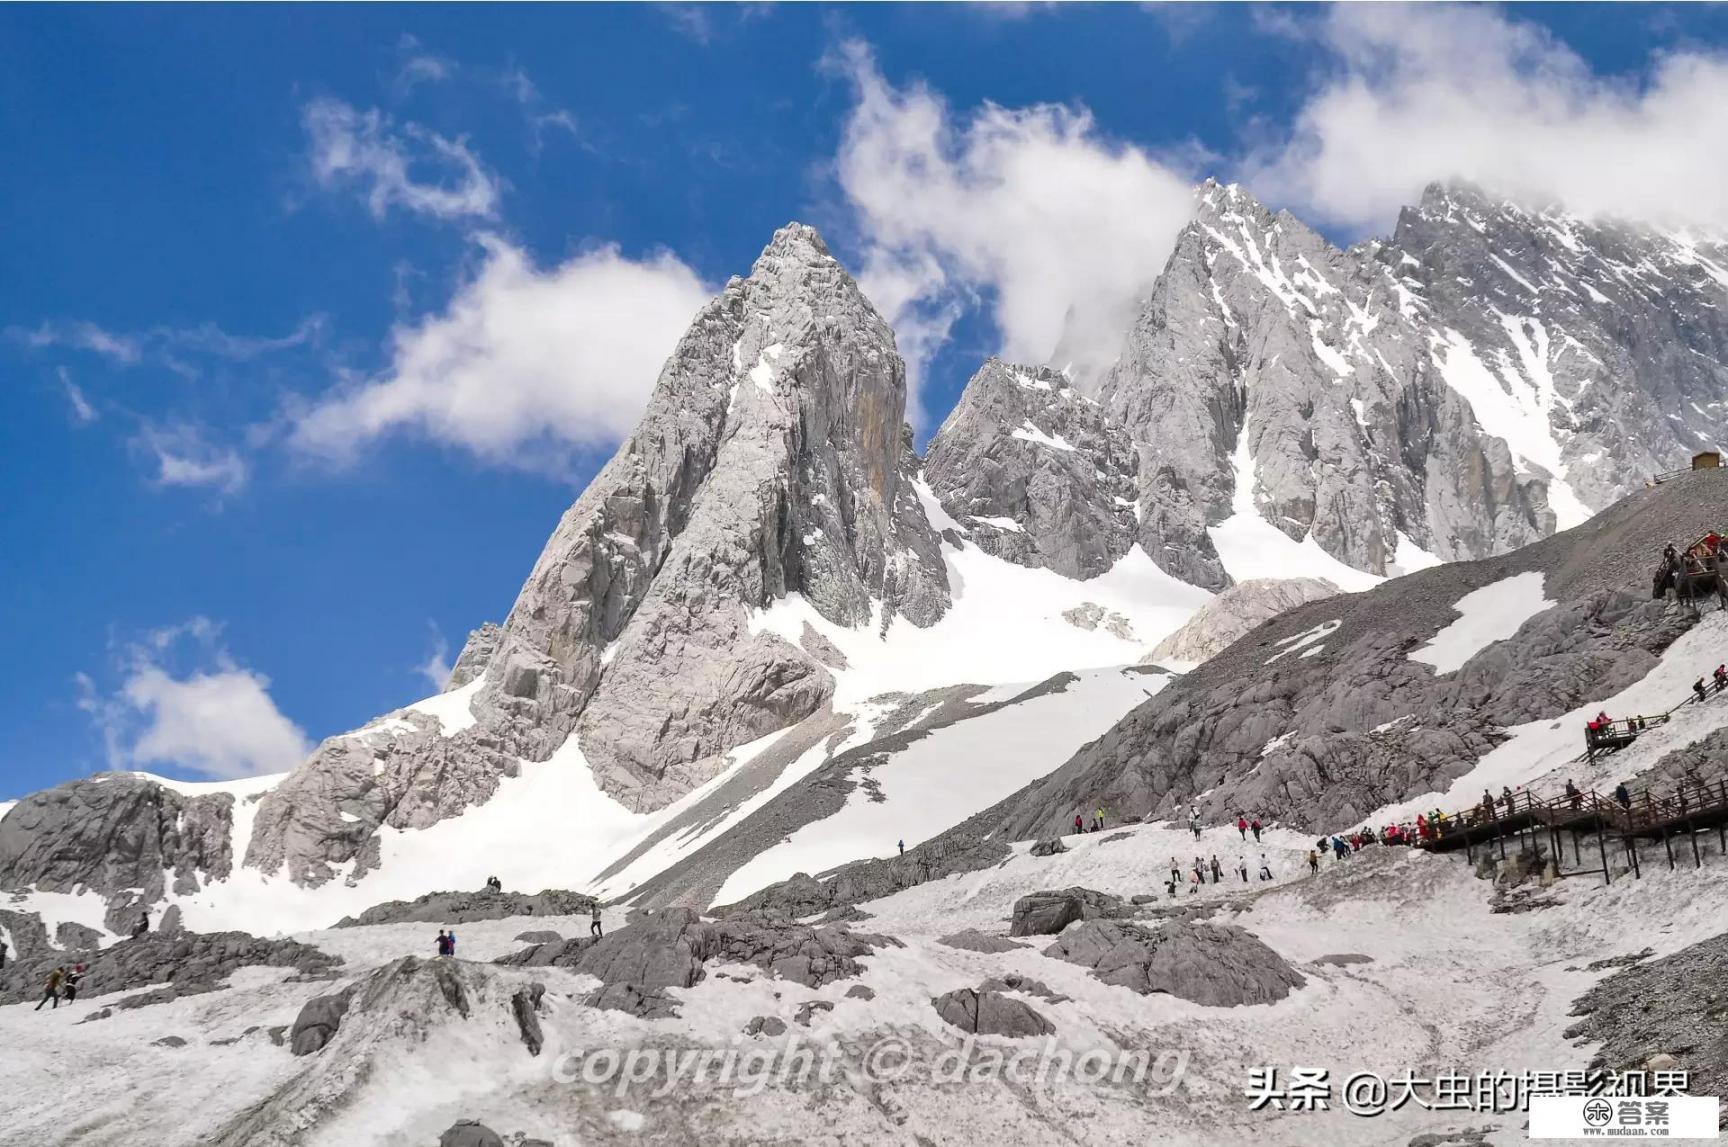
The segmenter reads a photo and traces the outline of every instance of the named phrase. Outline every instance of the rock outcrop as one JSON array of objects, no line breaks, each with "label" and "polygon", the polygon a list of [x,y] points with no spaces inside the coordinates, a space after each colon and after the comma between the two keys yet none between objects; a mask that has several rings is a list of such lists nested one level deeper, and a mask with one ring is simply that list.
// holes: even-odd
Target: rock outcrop
[{"label": "rock outcrop", "polygon": [[1047,1019],[1024,1002],[998,991],[966,989],[959,989],[933,999],[931,1004],[944,1021],[964,1032],[983,1035],[998,1035],[1018,1038],[1051,1034],[1057,1029]]},{"label": "rock outcrop", "polygon": [[231,835],[234,797],[226,793],[188,797],[150,779],[129,773],[102,773],[30,795],[12,806],[0,820],[0,890],[30,887],[49,892],[93,891],[110,898],[107,925],[112,932],[129,933],[145,905],[161,899],[169,890],[183,895],[198,891],[205,881],[225,879],[232,869]]},{"label": "rock outcrop", "polygon": [[239,932],[158,934],[149,932],[100,950],[70,951],[47,946],[39,921],[33,928],[18,926],[22,913],[0,912],[0,924],[8,928],[18,949],[0,973],[0,1002],[15,1002],[37,998],[48,972],[55,966],[85,963],[88,969],[80,991],[85,998],[154,985],[167,985],[147,1002],[162,1002],[180,996],[208,992],[225,986],[229,974],[242,967],[262,966],[289,969],[309,978],[327,975],[342,965],[342,960],[308,945],[290,939],[263,939]]},{"label": "rock outcrop", "polygon": [[1071,929],[1045,950],[1045,955],[1089,968],[1099,980],[1144,994],[1166,993],[1204,1005],[1224,1007],[1277,1002],[1307,981],[1276,953],[1242,928],[1171,920],[1154,931],[1121,922],[1091,921]]},{"label": "rock outcrop", "polygon": [[373,906],[356,916],[341,918],[335,928],[411,922],[450,924],[524,916],[587,916],[595,905],[595,897],[565,890],[550,889],[534,894],[483,891],[477,892],[431,892],[410,901],[392,901]]},{"label": "rock outcrop", "polygon": [[1022,565],[1047,568],[1068,577],[1086,579],[1105,572],[1128,551],[1135,539],[1136,453],[1126,431],[1057,371],[1014,366],[992,358],[976,373],[930,445],[924,476],[945,510],[965,528],[970,539],[987,552]]},{"label": "rock outcrop", "polygon": [[1014,905],[1010,936],[1054,935],[1062,932],[1069,924],[1083,920],[1113,919],[1134,914],[1132,907],[1113,895],[1079,887],[1073,887],[1059,891],[1042,891],[1030,893],[1020,898]]},{"label": "rock outcrop", "polygon": [[1336,585],[1324,579],[1267,577],[1242,581],[1220,592],[1181,627],[1163,639],[1146,659],[1144,663],[1173,662],[1199,663],[1220,652],[1270,619],[1300,605],[1334,596],[1340,591]]},{"label": "rock outcrop", "polygon": [[634,1011],[639,1007],[660,1007],[664,988],[689,988],[704,979],[706,963],[753,964],[773,976],[814,988],[859,974],[859,959],[884,946],[899,946],[891,937],[853,933],[845,928],[810,926],[758,913],[740,913],[708,921],[689,908],[640,913],[631,923],[598,939],[583,938],[527,948],[499,959],[497,963],[515,966],[561,966],[594,976],[624,994],[602,992],[594,1006],[612,1006]]}]

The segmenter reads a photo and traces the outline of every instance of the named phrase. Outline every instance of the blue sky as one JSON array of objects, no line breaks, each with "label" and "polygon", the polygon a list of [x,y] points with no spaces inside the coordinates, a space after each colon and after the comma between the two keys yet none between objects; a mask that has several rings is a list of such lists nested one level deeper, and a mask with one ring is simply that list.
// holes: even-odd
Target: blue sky
[{"label": "blue sky", "polygon": [[1236,179],[1342,242],[1387,229],[1426,180],[1457,175],[1595,212],[1721,225],[1722,11],[1650,6],[1376,10],[998,6],[6,7],[0,18],[0,617],[8,680],[0,695],[0,800],[112,765],[201,778],[283,766],[316,740],[432,692],[429,675],[480,621],[500,619],[558,516],[627,428],[694,307],[792,218],[816,224],[894,322],[918,383],[920,437],[932,430],[984,355],[1000,352],[1084,367],[1102,360],[1185,219],[1188,186],[1207,174]]}]

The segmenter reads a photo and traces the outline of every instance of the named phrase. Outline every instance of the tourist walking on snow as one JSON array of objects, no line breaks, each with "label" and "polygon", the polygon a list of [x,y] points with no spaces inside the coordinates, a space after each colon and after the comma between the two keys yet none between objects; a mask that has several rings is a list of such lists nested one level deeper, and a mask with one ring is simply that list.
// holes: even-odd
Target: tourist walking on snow
[{"label": "tourist walking on snow", "polygon": [[1239,814],[1237,825],[1241,839],[1245,841],[1246,839],[1248,824],[1246,818]]},{"label": "tourist walking on snow", "polygon": [[449,957],[452,953],[452,947],[450,937],[446,931],[441,928],[436,939],[436,952],[439,957]]},{"label": "tourist walking on snow", "polygon": [[1614,794],[1615,801],[1621,805],[1623,809],[1629,809],[1631,802],[1631,795],[1626,785],[1622,782],[1615,787]]},{"label": "tourist walking on snow", "polygon": [[1084,834],[1085,831],[1083,817],[1081,813],[1076,813],[1074,820],[1074,831],[1078,834]]},{"label": "tourist walking on snow", "polygon": [[599,900],[594,900],[591,911],[591,935],[595,937],[603,937],[601,906]]},{"label": "tourist walking on snow", "polygon": [[54,968],[46,980],[43,999],[36,1006],[35,1010],[39,1010],[43,1005],[52,1001],[53,1008],[57,1009],[60,997],[60,989],[65,976],[65,970],[63,966]]},{"label": "tourist walking on snow", "polygon": [[1211,857],[1210,864],[1210,868],[1214,884],[1221,882],[1222,876],[1222,867],[1219,860],[1215,854]]},{"label": "tourist walking on snow", "polygon": [[1705,701],[1707,696],[1706,688],[1702,676],[1695,683],[1693,687],[1696,701],[1701,702]]},{"label": "tourist walking on snow", "polygon": [[1181,877],[1181,872],[1179,864],[1175,857],[1170,857],[1170,871],[1172,883],[1179,882]]},{"label": "tourist walking on snow", "polygon": [[1713,673],[1716,691],[1721,693],[1728,684],[1728,665],[1719,665]]},{"label": "tourist walking on snow", "polygon": [[1250,827],[1256,843],[1259,843],[1261,839],[1262,825],[1261,819],[1257,816],[1251,822]]},{"label": "tourist walking on snow", "polygon": [[1104,826],[1105,816],[1105,812],[1103,807],[1099,806],[1096,810],[1095,824],[1094,831],[1101,831]]},{"label": "tourist walking on snow", "polygon": [[1310,866],[1311,874],[1317,876],[1319,871],[1319,853],[1315,850],[1310,850],[1308,854],[1308,861]]},{"label": "tourist walking on snow", "polygon": [[63,981],[63,995],[64,1001],[70,1004],[76,1001],[79,984],[85,973],[85,965],[79,964],[66,974]]},{"label": "tourist walking on snow", "polygon": [[1237,870],[1243,882],[1248,882],[1248,869],[1246,863],[1245,858],[1239,856],[1237,866]]},{"label": "tourist walking on snow", "polygon": [[1273,875],[1265,853],[1260,853],[1260,861],[1259,878],[1263,881],[1269,881],[1273,879]]},{"label": "tourist walking on snow", "polygon": [[1203,877],[1200,869],[1196,867],[1190,878],[1189,891],[1190,895],[1196,893],[1203,882]]}]

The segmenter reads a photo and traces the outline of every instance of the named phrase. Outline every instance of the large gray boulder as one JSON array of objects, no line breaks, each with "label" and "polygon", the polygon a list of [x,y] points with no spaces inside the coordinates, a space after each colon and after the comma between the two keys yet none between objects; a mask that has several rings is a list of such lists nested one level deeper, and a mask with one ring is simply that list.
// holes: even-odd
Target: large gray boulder
[{"label": "large gray boulder", "polygon": [[1056,935],[1073,922],[1091,919],[1112,919],[1133,914],[1133,908],[1114,895],[1078,887],[1057,891],[1038,891],[1022,896],[1014,905],[1010,931],[1010,936]]},{"label": "large gray boulder", "polygon": [[1305,983],[1304,978],[1275,952],[1242,928],[1185,921],[1169,921],[1155,931],[1122,922],[1090,921],[1065,932],[1044,954],[1089,968],[1098,980],[1143,994],[1166,993],[1201,1004],[1224,1007],[1277,1002]]},{"label": "large gray boulder", "polygon": [[1017,1038],[1052,1034],[1056,1029],[1048,1020],[1024,1002],[993,990],[958,989],[932,1000],[932,1005],[945,1022],[968,1033],[984,1035],[999,1035]]},{"label": "large gray boulder", "polygon": [[347,1011],[352,994],[352,990],[334,994],[315,997],[303,1005],[290,1030],[289,1045],[293,1056],[303,1056],[320,1051],[335,1036]]},{"label": "large gray boulder", "polygon": [[1028,945],[1003,937],[990,935],[974,929],[968,929],[961,932],[940,938],[937,942],[952,948],[989,954],[997,954],[1027,947]]},{"label": "large gray boulder", "polygon": [[489,1127],[475,1120],[462,1119],[456,1122],[440,1136],[438,1147],[505,1147],[503,1139]]}]

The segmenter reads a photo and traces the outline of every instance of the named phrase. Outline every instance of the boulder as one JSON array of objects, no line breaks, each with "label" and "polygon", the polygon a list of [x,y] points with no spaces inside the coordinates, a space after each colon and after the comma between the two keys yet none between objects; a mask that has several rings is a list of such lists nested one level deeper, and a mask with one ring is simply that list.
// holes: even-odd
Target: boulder
[{"label": "boulder", "polygon": [[168,1035],[152,1041],[152,1045],[161,1047],[172,1048],[178,1048],[186,1046],[188,1041],[184,1038],[176,1035]]},{"label": "boulder", "polygon": [[545,1039],[537,1014],[546,988],[544,984],[535,982],[512,993],[511,1009],[524,1044],[533,1056],[538,1056]]},{"label": "boulder", "polygon": [[939,939],[938,943],[952,948],[989,954],[997,954],[1024,948],[1029,946],[1004,937],[991,935],[975,929],[969,929]]},{"label": "boulder", "polygon": [[1042,857],[1067,852],[1068,850],[1060,836],[1037,841],[1030,850],[1030,855]]},{"label": "boulder", "polygon": [[337,1032],[346,1013],[353,993],[351,989],[337,994],[314,997],[303,1005],[292,1026],[289,1039],[291,1051],[296,1057],[315,1053],[327,1045]]},{"label": "boulder", "polygon": [[747,1025],[744,1030],[744,1034],[754,1037],[758,1036],[777,1037],[785,1034],[788,1029],[785,1021],[777,1017],[755,1016]]},{"label": "boulder", "polygon": [[1073,887],[1059,891],[1039,891],[1021,897],[1014,906],[1010,932],[1011,936],[1056,935],[1071,923],[1082,920],[1112,919],[1131,914],[1133,910],[1113,895],[1079,887]]},{"label": "boulder", "polygon": [[459,1120],[441,1135],[438,1147],[505,1147],[503,1139],[495,1132],[485,1125],[476,1120]]},{"label": "boulder", "polygon": [[560,944],[564,941],[560,933],[550,930],[529,930],[517,934],[514,938],[516,942],[527,943],[535,945],[548,944]]},{"label": "boulder", "polygon": [[1044,1017],[1023,1002],[995,991],[980,991],[972,989],[960,989],[932,999],[932,1005],[944,1021],[968,1033],[1017,1037],[1025,1037],[1052,1034],[1056,1029]]},{"label": "boulder", "polygon": [[1090,968],[1094,976],[1105,983],[1126,987],[1141,994],[1166,993],[1201,1004],[1224,1007],[1277,1002],[1307,981],[1274,951],[1240,927],[1172,919],[1154,931],[1115,921],[1088,921],[1063,934],[1043,954]]}]

